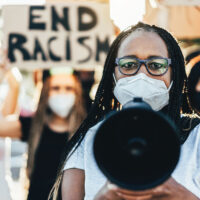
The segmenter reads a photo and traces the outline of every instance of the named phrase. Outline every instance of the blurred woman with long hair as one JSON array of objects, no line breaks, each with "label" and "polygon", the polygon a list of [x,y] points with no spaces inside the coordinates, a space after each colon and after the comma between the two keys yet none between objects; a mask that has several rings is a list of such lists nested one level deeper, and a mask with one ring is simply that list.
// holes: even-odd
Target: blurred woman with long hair
[{"label": "blurred woman with long hair", "polygon": [[43,82],[44,82],[37,110],[33,117],[24,117],[20,116],[19,120],[10,121],[4,120],[0,120],[0,136],[5,137],[20,138],[24,141],[28,141],[28,163],[27,165],[28,175],[30,179],[30,185],[29,189],[28,200],[46,200],[53,184],[55,180],[63,150],[74,133],[84,118],[86,114],[82,96],[82,91],[80,82],[73,74],[69,74],[69,70],[65,70],[65,68],[58,68],[56,69],[46,70],[43,75]]}]

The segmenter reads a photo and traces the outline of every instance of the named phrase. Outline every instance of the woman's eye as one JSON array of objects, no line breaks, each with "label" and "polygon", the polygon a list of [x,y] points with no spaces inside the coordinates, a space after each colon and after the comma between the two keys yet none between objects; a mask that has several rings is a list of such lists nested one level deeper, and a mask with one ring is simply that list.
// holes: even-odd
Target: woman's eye
[{"label": "woman's eye", "polygon": [[72,87],[67,86],[66,88],[65,86],[65,90],[68,91],[73,91],[75,89]]},{"label": "woman's eye", "polygon": [[159,63],[150,63],[149,66],[152,70],[156,70],[161,68],[162,66],[163,68],[163,65]]},{"label": "woman's eye", "polygon": [[60,89],[58,86],[53,86],[55,87],[51,87],[51,89],[56,91]]},{"label": "woman's eye", "polygon": [[123,68],[129,69],[136,68],[137,68],[137,63],[129,62],[130,63],[126,63],[121,66]]}]

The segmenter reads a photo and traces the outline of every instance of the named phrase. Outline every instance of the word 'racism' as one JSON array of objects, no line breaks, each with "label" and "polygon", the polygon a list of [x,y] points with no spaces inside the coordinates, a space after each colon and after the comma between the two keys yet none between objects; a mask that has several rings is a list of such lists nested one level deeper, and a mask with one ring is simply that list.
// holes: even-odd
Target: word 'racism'
[{"label": "word 'racism'", "polygon": [[[16,61],[16,57],[15,53],[16,51],[21,54],[23,60],[25,61],[38,60],[39,58],[43,61],[70,61],[76,59],[77,55],[73,54],[72,48],[78,47],[82,48],[84,52],[84,57],[78,58],[77,63],[85,63],[91,59],[93,59],[98,62],[100,59],[100,53],[105,53],[106,54],[109,48],[109,35],[103,37],[103,40],[98,34],[92,35],[91,32],[98,24],[98,16],[96,12],[91,8],[84,6],[76,6],[76,16],[73,17],[76,19],[76,30],[73,30],[74,25],[71,20],[72,16],[70,16],[70,7],[62,7],[62,14],[61,16],[53,5],[49,7],[50,15],[48,23],[42,20],[42,15],[40,15],[41,12],[45,12],[46,6],[29,6],[28,27],[28,32],[39,33],[47,31],[47,29],[51,32],[51,36],[45,39],[46,43],[44,47],[44,38],[41,38],[39,34],[34,35],[32,44],[31,48],[26,46],[30,36],[28,37],[25,33],[13,32],[9,33],[8,38],[8,56],[11,63]],[[62,40],[61,44],[64,45],[65,52],[60,55],[60,52],[53,48],[53,44],[61,40]],[[65,33],[64,38],[60,38],[59,34],[61,31]],[[74,47],[74,38],[72,35],[76,32],[75,40],[76,44]],[[84,20],[86,16],[90,18],[89,22]]]}]

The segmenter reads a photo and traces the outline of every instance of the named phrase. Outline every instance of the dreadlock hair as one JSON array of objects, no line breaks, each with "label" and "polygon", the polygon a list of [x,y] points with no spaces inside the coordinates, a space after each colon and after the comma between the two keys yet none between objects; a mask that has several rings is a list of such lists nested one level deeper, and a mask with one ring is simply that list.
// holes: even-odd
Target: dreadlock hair
[{"label": "dreadlock hair", "polygon": [[[113,74],[115,66],[115,61],[120,45],[129,35],[135,31],[140,30],[146,32],[155,32],[162,38],[165,43],[167,47],[169,56],[172,61],[172,76],[173,84],[170,93],[169,104],[167,108],[166,114],[174,121],[177,126],[181,129],[182,125],[180,116],[180,112],[182,99],[182,92],[184,84],[186,80],[185,68],[184,59],[180,48],[176,41],[170,33],[163,29],[153,25],[153,26],[139,22],[136,26],[132,26],[121,32],[112,44],[109,50],[105,63],[102,78],[99,85],[95,98],[94,103],[87,117],[81,125],[69,143],[65,153],[66,154],[65,159],[70,156],[79,145],[85,136],[89,128],[93,126],[98,122],[105,117],[105,115],[111,111],[119,108],[119,103],[113,94],[114,83],[113,78]],[[53,187],[49,197],[53,196],[53,200],[59,199],[59,186],[61,182],[62,178],[62,168]],[[183,139],[180,133],[180,138],[183,143],[185,137],[184,135]],[[65,161],[62,166],[63,168]]]},{"label": "dreadlock hair", "polygon": [[195,51],[186,56],[185,61],[186,59],[186,63],[187,63],[191,62],[189,61],[196,57],[200,55],[200,50],[196,50],[198,51]]}]

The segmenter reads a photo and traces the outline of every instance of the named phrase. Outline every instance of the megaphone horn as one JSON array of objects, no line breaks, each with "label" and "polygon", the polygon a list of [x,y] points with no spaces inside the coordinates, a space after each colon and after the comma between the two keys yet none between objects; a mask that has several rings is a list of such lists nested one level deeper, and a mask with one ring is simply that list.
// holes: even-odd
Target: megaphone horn
[{"label": "megaphone horn", "polygon": [[101,125],[98,129],[94,139],[93,150],[95,159],[99,168],[111,182],[123,188],[133,190],[143,190],[155,187],[155,186],[159,185],[168,179],[178,163],[180,152],[180,143],[177,134],[177,129],[173,123],[165,116],[161,112],[156,112],[143,104],[137,104],[137,106],[131,105],[122,110],[110,115]]}]

